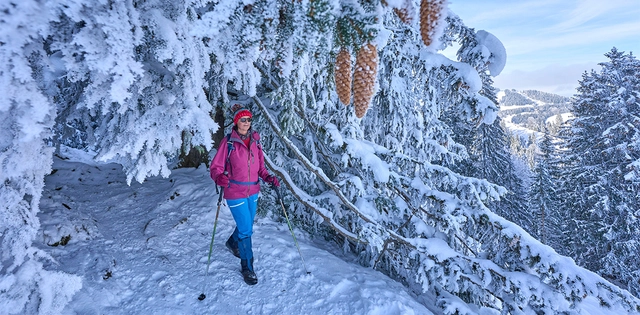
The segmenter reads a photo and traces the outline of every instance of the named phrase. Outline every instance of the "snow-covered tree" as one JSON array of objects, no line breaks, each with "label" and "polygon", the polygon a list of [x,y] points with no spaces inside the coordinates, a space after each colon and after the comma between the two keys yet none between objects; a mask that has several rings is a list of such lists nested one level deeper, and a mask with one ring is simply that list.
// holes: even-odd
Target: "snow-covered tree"
[{"label": "snow-covered tree", "polygon": [[551,240],[556,238],[561,229],[559,229],[557,220],[562,218],[558,216],[556,182],[553,174],[552,165],[552,155],[554,151],[551,135],[545,132],[538,146],[539,151],[536,157],[536,163],[533,171],[534,175],[529,194],[529,207],[530,211],[534,216],[534,235],[543,243],[550,244]]},{"label": "snow-covered tree", "polygon": [[475,154],[471,156],[476,162],[476,172],[472,176],[486,179],[493,183],[499,184],[507,189],[506,194],[499,200],[487,204],[493,211],[507,219],[517,224],[532,234],[534,232],[533,225],[534,218],[527,208],[527,190],[514,165],[513,160],[507,142],[507,136],[504,130],[500,127],[499,118],[493,124],[480,126],[476,135],[474,144]]},{"label": "snow-covered tree", "polygon": [[[532,231],[532,219],[527,210],[526,199],[527,194],[522,179],[518,177],[508,145],[508,138],[501,120],[498,116],[493,123],[476,126],[459,120],[457,113],[453,112],[448,114],[457,127],[455,139],[467,147],[469,154],[469,158],[451,166],[466,175],[487,180],[505,188],[506,192],[499,200],[487,201],[487,205],[491,210],[509,220],[514,222],[528,231]],[[461,47],[458,54],[460,60],[473,66],[477,70],[482,82],[482,88],[480,93],[498,107],[497,90],[492,86],[493,82],[491,77],[499,74],[502,70],[504,57],[499,57],[505,54],[504,48],[494,36],[484,31],[478,32],[478,36],[474,36],[472,28],[461,32]],[[491,52],[491,57],[486,57],[484,49],[488,46]]]},{"label": "snow-covered tree", "polygon": [[563,153],[565,160],[571,163],[563,179],[565,209],[570,210],[567,215],[569,232],[565,237],[566,251],[582,265],[628,287],[631,292],[639,294],[638,277],[640,266],[633,257],[636,255],[640,225],[636,217],[640,205],[638,173],[637,165],[640,157],[638,149],[640,101],[640,62],[631,54],[625,54],[615,48],[605,55],[610,61],[601,63],[602,69],[599,73],[594,71],[584,74],[574,101],[572,112],[575,118],[569,121],[569,127],[563,131],[566,143]]},{"label": "snow-covered tree", "polygon": [[58,313],[81,286],[81,278],[44,268],[53,261],[46,253],[31,246],[40,226],[37,215],[44,185],[44,176],[51,171],[53,149],[50,144],[56,113],[55,107],[48,93],[49,67],[54,67],[49,61],[41,38],[49,34],[48,24],[55,18],[42,1],[25,0],[17,2],[3,1],[0,5],[0,57],[3,61],[0,66],[0,86],[3,96],[0,100],[0,180],[0,297],[1,312],[18,313]]},{"label": "snow-covered tree", "polygon": [[[207,85],[205,74],[211,66],[202,39],[191,35],[197,13],[184,2],[157,1],[105,3],[100,1],[89,1],[84,4],[62,2],[57,18],[65,23],[53,23],[53,33],[46,39],[50,42],[48,54],[56,57],[65,67],[64,76],[59,77],[60,85],[82,90],[82,98],[76,102],[58,103],[62,108],[59,112],[73,114],[65,120],[74,119],[81,113],[86,121],[89,116],[92,121],[86,130],[91,140],[88,147],[98,153],[97,160],[116,161],[124,166],[129,181],[135,179],[141,182],[148,176],[169,174],[167,158],[175,154],[176,147],[181,147],[184,137],[183,132],[189,132],[188,139],[193,143],[211,147],[210,132],[218,129],[210,118],[211,107],[203,90]],[[66,95],[62,89],[60,96]]]},{"label": "snow-covered tree", "polygon": [[[474,314],[484,308],[493,308],[506,313],[522,309],[551,313],[570,312],[581,303],[584,292],[597,292],[597,287],[579,280],[582,276],[567,270],[567,261],[530,238],[526,232],[488,210],[484,203],[499,196],[503,189],[485,180],[465,176],[443,166],[464,160],[468,156],[464,146],[454,141],[452,127],[442,119],[446,112],[457,112],[462,118],[479,124],[496,105],[480,93],[482,81],[470,64],[450,62],[436,54],[427,53],[416,43],[417,33],[394,19],[386,19],[386,29],[398,29],[381,50],[377,93],[366,117],[359,121],[354,118],[352,110],[339,103],[328,78],[331,70],[321,66],[294,70],[291,77],[282,76],[277,67],[265,75],[270,80],[271,101],[253,98],[264,120],[257,120],[261,130],[276,132],[270,137],[269,164],[291,189],[286,202],[299,221],[311,223],[315,231],[325,231],[359,254],[363,262],[421,289],[416,293],[434,292],[439,305],[451,313]],[[568,304],[557,305],[543,288],[549,284],[564,294]],[[294,111],[302,121],[298,124],[285,123],[292,116],[283,112],[282,100],[294,103]],[[524,270],[535,274],[540,283],[522,282],[518,272]],[[606,303],[618,304],[629,296],[623,293],[612,300],[597,293]],[[452,19],[450,28],[467,30],[458,20]],[[328,58],[319,64],[333,64],[332,58]],[[485,62],[496,56],[487,52]]]}]

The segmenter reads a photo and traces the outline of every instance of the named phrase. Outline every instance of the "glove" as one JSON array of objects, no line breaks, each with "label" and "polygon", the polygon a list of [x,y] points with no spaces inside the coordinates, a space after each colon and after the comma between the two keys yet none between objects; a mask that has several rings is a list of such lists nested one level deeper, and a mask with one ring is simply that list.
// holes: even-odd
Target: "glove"
[{"label": "glove", "polygon": [[280,184],[278,179],[273,175],[270,175],[265,178],[265,182],[269,183],[272,187],[280,187]]},{"label": "glove", "polygon": [[229,177],[225,174],[221,174],[216,178],[215,182],[218,186],[225,187],[227,187],[229,184]]}]

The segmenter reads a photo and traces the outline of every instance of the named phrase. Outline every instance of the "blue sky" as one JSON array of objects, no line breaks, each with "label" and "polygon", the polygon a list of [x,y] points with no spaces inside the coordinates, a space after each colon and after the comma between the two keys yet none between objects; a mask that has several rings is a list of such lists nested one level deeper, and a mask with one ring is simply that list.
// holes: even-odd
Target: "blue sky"
[{"label": "blue sky", "polygon": [[[464,24],[477,30],[486,30],[499,38],[507,50],[507,60],[505,68],[500,75],[494,78],[496,87],[503,89],[534,89],[569,96],[573,95],[583,73],[592,69],[599,71],[598,63],[606,61],[604,54],[610,51],[614,46],[627,53],[632,52],[637,58],[640,53],[640,0],[517,0],[449,0],[449,8],[462,19]],[[448,48],[443,53],[448,56],[456,52]]]}]

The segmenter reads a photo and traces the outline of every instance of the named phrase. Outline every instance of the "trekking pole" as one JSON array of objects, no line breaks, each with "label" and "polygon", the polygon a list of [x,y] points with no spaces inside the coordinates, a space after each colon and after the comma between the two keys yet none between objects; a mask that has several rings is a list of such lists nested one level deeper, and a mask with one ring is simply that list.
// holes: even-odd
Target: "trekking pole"
[{"label": "trekking pole", "polygon": [[[212,247],[213,247],[216,230],[218,218],[222,201],[223,191],[224,193],[224,187],[222,187],[219,196],[217,205],[217,209],[215,218],[214,225],[209,251],[205,276],[205,289],[207,282],[206,278],[208,275],[208,273],[210,265],[210,260],[212,252]],[[205,299],[206,295],[203,293],[197,298],[201,301]]]},{"label": "trekking pole", "polygon": [[274,186],[276,193],[283,210],[287,223],[294,241],[295,245],[296,246],[301,259],[303,264],[303,266],[307,274],[311,273],[307,270],[305,262],[300,250],[298,243],[293,231],[292,226],[288,217],[286,210],[283,203],[283,200],[280,193],[279,188]]}]

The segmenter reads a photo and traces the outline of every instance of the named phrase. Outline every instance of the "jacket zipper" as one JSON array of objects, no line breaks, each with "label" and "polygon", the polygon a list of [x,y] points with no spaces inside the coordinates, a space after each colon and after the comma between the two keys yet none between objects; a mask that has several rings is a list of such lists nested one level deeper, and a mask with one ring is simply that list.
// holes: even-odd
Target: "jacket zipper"
[{"label": "jacket zipper", "polygon": [[[251,182],[251,176],[250,178],[251,170],[251,162],[253,154],[251,150],[251,147],[252,141],[250,140],[248,148],[249,155],[248,153],[248,162],[247,160],[248,166],[248,175],[247,173],[248,178],[247,182]],[[250,190],[251,184],[247,185],[247,197],[249,197]]]}]

